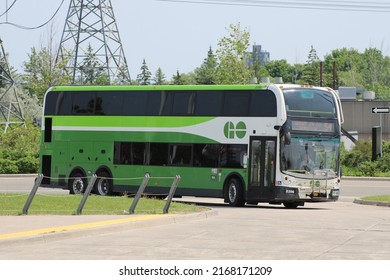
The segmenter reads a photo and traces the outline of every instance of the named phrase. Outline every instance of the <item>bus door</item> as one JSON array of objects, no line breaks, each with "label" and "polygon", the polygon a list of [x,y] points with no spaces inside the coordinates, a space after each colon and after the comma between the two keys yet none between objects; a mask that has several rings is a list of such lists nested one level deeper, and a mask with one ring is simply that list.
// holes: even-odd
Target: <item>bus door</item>
[{"label": "bus door", "polygon": [[276,147],[276,137],[250,137],[249,162],[249,174],[247,200],[249,202],[253,199],[254,202],[258,199],[268,199],[273,197],[275,183]]}]

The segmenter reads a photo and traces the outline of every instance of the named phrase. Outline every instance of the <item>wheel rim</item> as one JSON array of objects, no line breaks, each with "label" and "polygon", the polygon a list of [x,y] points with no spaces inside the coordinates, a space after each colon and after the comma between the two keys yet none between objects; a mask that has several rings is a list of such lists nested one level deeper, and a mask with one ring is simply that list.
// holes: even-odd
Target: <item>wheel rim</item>
[{"label": "wheel rim", "polygon": [[84,189],[84,181],[80,178],[75,178],[73,181],[72,188],[74,193],[77,194],[81,194]]},{"label": "wheel rim", "polygon": [[108,193],[109,186],[109,182],[108,179],[103,178],[105,179],[101,179],[98,181],[97,190],[98,188],[98,193],[101,195],[107,195]]},{"label": "wheel rim", "polygon": [[228,194],[229,198],[229,201],[232,203],[234,203],[236,199],[237,195],[237,191],[236,186],[234,183],[231,183],[229,186]]}]

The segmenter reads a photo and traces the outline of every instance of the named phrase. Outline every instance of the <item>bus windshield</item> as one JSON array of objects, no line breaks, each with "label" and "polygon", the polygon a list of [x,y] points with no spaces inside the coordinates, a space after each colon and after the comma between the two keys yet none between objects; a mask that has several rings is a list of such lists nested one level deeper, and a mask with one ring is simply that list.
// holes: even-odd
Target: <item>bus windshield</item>
[{"label": "bus windshield", "polygon": [[282,172],[305,177],[314,175],[319,177],[332,178],[338,176],[339,143],[339,139],[335,138],[300,137],[292,137],[290,143],[282,143],[281,152],[281,166]]},{"label": "bus windshield", "polygon": [[284,92],[285,101],[286,105],[286,109],[288,116],[305,117],[311,117],[333,119],[337,118],[336,110],[336,106],[334,102],[333,96],[327,91],[309,88],[301,88],[297,89],[293,88],[294,89],[286,89],[282,92]]}]

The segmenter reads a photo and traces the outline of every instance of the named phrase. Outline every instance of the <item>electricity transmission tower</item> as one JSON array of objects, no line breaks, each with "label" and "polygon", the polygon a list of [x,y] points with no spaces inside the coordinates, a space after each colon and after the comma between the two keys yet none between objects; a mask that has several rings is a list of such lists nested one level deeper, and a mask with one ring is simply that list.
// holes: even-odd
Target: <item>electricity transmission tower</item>
[{"label": "electricity transmission tower", "polygon": [[64,63],[64,71],[72,76],[73,84],[83,84],[88,83],[88,77],[101,75],[105,76],[106,84],[130,84],[131,82],[127,64],[119,34],[111,2],[111,0],[71,0],[56,61],[59,63]]},{"label": "electricity transmission tower", "polygon": [[8,129],[12,124],[23,125],[25,126],[25,120],[22,109],[19,99],[16,86],[13,79],[4,49],[2,40],[0,38],[0,103],[0,126],[5,125],[4,132],[6,133]]}]

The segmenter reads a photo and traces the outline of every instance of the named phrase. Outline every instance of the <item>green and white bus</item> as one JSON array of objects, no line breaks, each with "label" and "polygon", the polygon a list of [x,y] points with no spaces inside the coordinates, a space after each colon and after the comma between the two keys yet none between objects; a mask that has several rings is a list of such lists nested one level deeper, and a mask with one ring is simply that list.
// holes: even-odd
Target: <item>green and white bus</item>
[{"label": "green and white bus", "polygon": [[44,176],[42,186],[68,188],[71,194],[82,193],[94,173],[97,177],[93,192],[102,195],[109,195],[115,193],[136,193],[145,174],[151,177],[145,193],[157,195],[166,195],[172,182],[163,178],[180,175],[181,180],[174,196],[189,196],[222,198],[232,206],[240,206],[262,202],[281,204],[289,208],[301,207],[305,202],[336,201],[339,196],[340,174],[339,157],[342,115],[340,102],[335,92],[328,88],[292,85],[255,85],[172,86],[58,86],[50,88],[45,95],[40,153],[40,173]]}]

